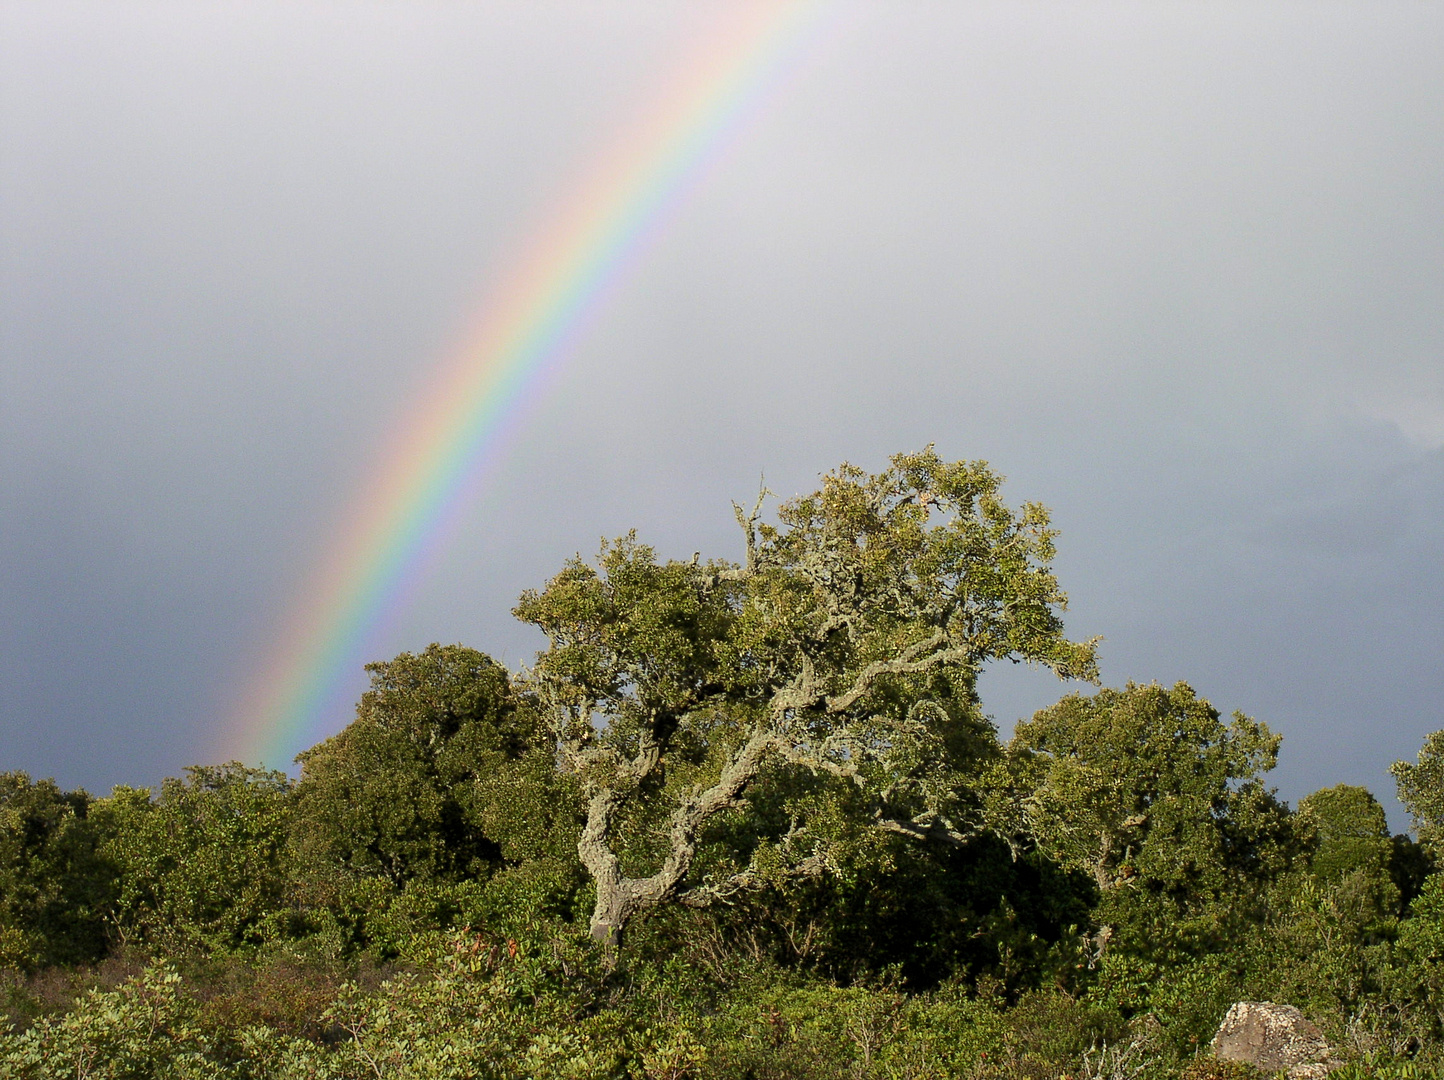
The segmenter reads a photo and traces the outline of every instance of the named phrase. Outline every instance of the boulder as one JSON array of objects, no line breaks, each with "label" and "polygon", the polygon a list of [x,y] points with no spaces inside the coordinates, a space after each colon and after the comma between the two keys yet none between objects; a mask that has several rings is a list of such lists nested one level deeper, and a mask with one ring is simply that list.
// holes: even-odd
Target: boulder
[{"label": "boulder", "polygon": [[1333,1061],[1306,1063],[1293,1066],[1287,1073],[1288,1080],[1325,1080],[1332,1070],[1341,1066],[1343,1062]]},{"label": "boulder", "polygon": [[1320,1029],[1294,1007],[1270,1002],[1238,1002],[1229,1008],[1212,1042],[1215,1057],[1246,1063],[1268,1073],[1287,1071],[1292,1080],[1316,1080],[1338,1064],[1331,1060],[1331,1050]]}]

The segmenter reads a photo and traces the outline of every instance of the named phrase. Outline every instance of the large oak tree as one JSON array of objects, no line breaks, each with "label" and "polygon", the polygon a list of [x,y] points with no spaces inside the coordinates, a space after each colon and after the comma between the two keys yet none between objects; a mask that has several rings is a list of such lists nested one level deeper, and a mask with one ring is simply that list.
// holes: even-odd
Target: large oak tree
[{"label": "large oak tree", "polygon": [[579,779],[586,819],[577,850],[597,889],[591,927],[596,938],[614,942],[633,917],[667,901],[703,906],[778,874],[820,872],[828,861],[828,833],[838,829],[818,800],[774,799],[766,811],[784,818],[742,863],[713,860],[698,874],[698,849],[732,817],[764,814],[753,798],[812,776],[846,790],[844,827],[887,830],[923,840],[964,843],[982,828],[978,805],[963,782],[978,744],[977,673],[985,661],[1005,659],[1043,663],[1063,677],[1094,678],[1094,643],[1068,641],[1060,618],[1067,602],[1050,568],[1055,549],[1046,509],[1034,503],[1013,511],[999,497],[1000,478],[981,462],[946,462],[930,449],[893,458],[890,467],[874,475],[846,464],[824,478],[821,490],[781,503],[774,523],[736,507],[746,546],[743,562],[662,559],[631,535],[604,547],[597,567],[574,559],[540,591],[523,595],[515,614],[543,630],[549,640],[527,682],[552,727],[563,765]]}]

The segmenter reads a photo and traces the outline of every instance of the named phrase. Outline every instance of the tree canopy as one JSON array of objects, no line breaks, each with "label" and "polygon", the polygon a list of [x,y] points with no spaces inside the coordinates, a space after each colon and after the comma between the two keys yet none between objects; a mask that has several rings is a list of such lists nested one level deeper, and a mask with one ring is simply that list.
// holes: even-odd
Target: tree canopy
[{"label": "tree canopy", "polygon": [[760,813],[750,799],[765,780],[796,771],[846,784],[869,825],[918,838],[963,842],[981,829],[974,798],[959,785],[976,742],[975,683],[981,664],[998,658],[1043,663],[1064,677],[1095,677],[1094,644],[1066,639],[1060,618],[1067,602],[1050,568],[1055,549],[1046,511],[1034,503],[1013,511],[999,498],[1000,479],[981,462],[948,463],[931,451],[893,457],[891,467],[875,475],[846,465],[825,477],[821,490],[782,503],[774,524],[736,508],[745,546],[744,561],[659,561],[654,550],[630,535],[603,548],[597,568],[575,559],[541,591],[524,594],[515,614],[544,631],[550,644],[527,679],[587,800],[579,853],[598,890],[591,930],[611,939],[638,913],[670,900],[704,905],[778,872],[815,873],[828,860],[826,831],[797,804],[787,806],[776,835],[731,872],[700,879],[690,873],[706,833],[730,813]]},{"label": "tree canopy", "polygon": [[1263,724],[1237,712],[1229,723],[1187,684],[1141,686],[1129,683],[1123,690],[1103,689],[1090,696],[1072,695],[1017,725],[994,797],[999,824],[1010,822],[1019,843],[1033,843],[1063,866],[1088,874],[1100,893],[1100,918],[1120,946],[1151,952],[1182,947],[1193,949],[1218,941],[1226,914],[1240,912],[1239,898],[1285,867],[1293,840],[1285,812],[1261,777],[1274,767],[1280,739]]},{"label": "tree canopy", "polygon": [[94,801],[83,791],[64,792],[51,780],[34,781],[24,772],[0,773],[0,965],[26,968],[46,964],[83,962],[104,955],[106,941],[104,920],[116,885],[115,870],[99,851],[99,836],[88,816]]},{"label": "tree canopy", "polygon": [[456,880],[485,875],[503,859],[502,826],[487,799],[489,781],[530,750],[534,743],[532,717],[514,704],[508,672],[484,654],[465,647],[432,645],[419,654],[367,665],[372,682],[359,703],[356,720],[338,734],[299,755],[303,774],[296,793],[306,828],[298,838],[306,860],[362,877],[380,876],[399,888],[414,878]]},{"label": "tree canopy", "polygon": [[1415,762],[1401,761],[1395,763],[1390,770],[1396,781],[1399,800],[1410,813],[1418,839],[1437,856],[1444,852],[1444,731],[1436,731],[1427,736]]}]

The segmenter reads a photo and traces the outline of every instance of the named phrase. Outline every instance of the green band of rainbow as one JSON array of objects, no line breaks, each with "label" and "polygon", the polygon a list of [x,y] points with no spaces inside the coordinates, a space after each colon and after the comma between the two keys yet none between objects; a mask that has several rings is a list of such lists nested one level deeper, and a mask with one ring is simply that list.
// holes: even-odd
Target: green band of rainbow
[{"label": "green band of rainbow", "polygon": [[461,513],[527,390],[566,353],[567,347],[639,259],[682,198],[702,179],[743,124],[771,96],[822,23],[827,0],[793,0],[735,7],[663,100],[657,113],[617,144],[551,221],[500,293],[488,302],[473,342],[448,362],[392,442],[307,591],[274,643],[272,660],[245,700],[226,755],[279,767],[324,733],[338,693],[365,659],[362,653],[377,622],[400,602],[447,532],[446,524]]}]

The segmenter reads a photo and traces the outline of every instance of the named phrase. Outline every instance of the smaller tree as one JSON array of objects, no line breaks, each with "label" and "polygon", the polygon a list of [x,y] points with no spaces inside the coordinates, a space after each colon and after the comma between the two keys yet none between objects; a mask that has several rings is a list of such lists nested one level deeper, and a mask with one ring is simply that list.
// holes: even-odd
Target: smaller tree
[{"label": "smaller tree", "polygon": [[362,697],[355,720],[337,735],[302,753],[292,849],[299,907],[308,916],[338,917],[348,937],[387,952],[417,932],[456,920],[500,870],[508,872],[504,893],[522,892],[531,903],[565,902],[578,885],[574,851],[577,828],[574,801],[563,792],[550,739],[530,702],[514,697],[508,672],[485,654],[464,646],[432,644],[421,652],[367,665],[372,684]]},{"label": "smaller tree", "polygon": [[1220,941],[1227,922],[1248,914],[1238,901],[1257,891],[1288,862],[1293,835],[1287,812],[1260,778],[1274,766],[1280,739],[1264,725],[1238,712],[1228,724],[1184,682],[1170,688],[1129,684],[1122,690],[1104,689],[1092,696],[1071,695],[1019,724],[995,775],[991,801],[993,819],[1022,846],[1034,846],[1066,868],[1086,873],[1098,888],[1097,920],[1116,948],[1166,956],[1175,950],[1196,951]]},{"label": "smaller tree", "polygon": [[64,792],[51,780],[32,781],[24,772],[0,773],[0,966],[29,967],[94,961],[104,954],[107,944],[104,918],[115,887],[115,869],[97,851],[96,830],[88,815],[93,802],[85,791]]},{"label": "smaller tree", "polygon": [[1444,875],[1436,873],[1428,876],[1409,908],[1409,917],[1400,921],[1391,980],[1397,997],[1412,1004],[1427,1018],[1429,1031],[1436,1039],[1444,1034]]},{"label": "smaller tree", "polygon": [[1366,788],[1354,785],[1340,784],[1314,793],[1299,801],[1298,812],[1304,826],[1314,832],[1314,847],[1309,866],[1312,876],[1323,886],[1356,894],[1365,920],[1397,914],[1400,893],[1390,873],[1395,851],[1384,809]]},{"label": "smaller tree", "polygon": [[1398,761],[1391,766],[1390,771],[1396,782],[1398,798],[1411,815],[1414,831],[1419,841],[1437,858],[1444,853],[1444,731],[1436,731],[1426,736],[1416,762]]},{"label": "smaller tree", "polygon": [[1282,878],[1272,892],[1268,918],[1259,928],[1248,955],[1254,986],[1266,987],[1320,1017],[1355,1015],[1369,997],[1378,991],[1390,957],[1383,942],[1393,937],[1400,898],[1389,868],[1395,852],[1383,809],[1365,787],[1341,784],[1305,796],[1298,805],[1297,824],[1310,853],[1296,872]]},{"label": "smaller tree", "polygon": [[103,851],[121,871],[120,887],[116,901],[115,924],[122,935],[135,937],[178,951],[197,948],[223,952],[260,944],[266,939],[268,919],[284,906],[287,887],[286,847],[294,801],[291,782],[284,773],[251,768],[235,762],[219,766],[189,766],[184,778],[166,778],[156,798],[148,789],[117,787],[107,799],[98,800],[92,814],[104,838]]},{"label": "smaller tree", "polygon": [[468,647],[432,645],[419,654],[404,653],[391,660],[366,665],[372,683],[362,697],[355,720],[337,735],[301,753],[296,842],[304,865],[321,873],[383,878],[399,889],[413,879],[455,881],[486,874],[502,859],[501,845],[478,821],[478,786],[530,749],[533,734],[511,696],[508,673],[490,658]]}]

